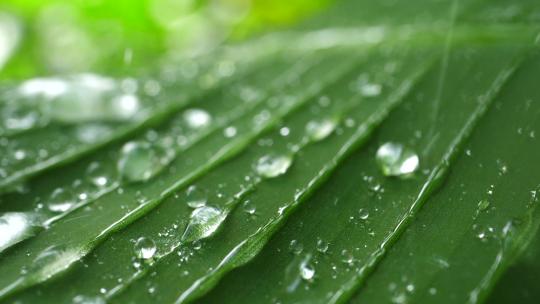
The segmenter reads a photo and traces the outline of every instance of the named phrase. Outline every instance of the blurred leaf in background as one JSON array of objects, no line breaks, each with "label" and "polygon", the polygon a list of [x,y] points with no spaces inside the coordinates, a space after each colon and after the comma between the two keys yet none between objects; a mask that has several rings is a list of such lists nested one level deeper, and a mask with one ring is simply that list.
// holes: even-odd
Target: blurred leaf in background
[{"label": "blurred leaf in background", "polygon": [[270,28],[287,25],[320,9],[331,1],[327,0],[264,1],[260,0],[122,0],[112,1],[96,0],[86,1],[52,0],[48,1],[30,0],[7,0],[0,4],[0,68],[4,66],[0,79],[28,78],[35,75],[72,73],[90,70],[115,74],[131,71],[182,56],[207,53],[225,41],[237,41]]}]

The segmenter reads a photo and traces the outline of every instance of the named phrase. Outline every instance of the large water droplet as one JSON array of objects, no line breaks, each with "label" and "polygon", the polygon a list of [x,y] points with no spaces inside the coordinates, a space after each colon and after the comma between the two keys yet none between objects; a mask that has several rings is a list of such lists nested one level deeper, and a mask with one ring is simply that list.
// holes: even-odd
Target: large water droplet
[{"label": "large water droplet", "polygon": [[162,170],[166,163],[165,157],[166,153],[162,148],[147,142],[129,142],[122,147],[121,155],[118,161],[118,169],[121,176],[126,180],[132,182],[147,181]]},{"label": "large water droplet", "polygon": [[136,242],[134,247],[135,251],[136,254],[139,259],[148,260],[154,257],[155,254],[157,250],[156,246],[153,240],[149,238],[144,237],[140,237]]},{"label": "large water droplet", "polygon": [[285,174],[291,165],[292,163],[292,157],[287,155],[265,155],[258,160],[255,167],[257,174],[263,177],[272,178]]},{"label": "large water droplet", "polygon": [[65,189],[61,188],[56,188],[51,195],[47,203],[48,209],[53,212],[60,213],[65,212],[69,210],[75,205],[76,201],[75,195],[69,191]]},{"label": "large water droplet", "polygon": [[311,121],[307,123],[306,127],[306,131],[308,138],[312,141],[319,141],[324,139],[330,135],[335,129],[337,125],[335,120],[327,119],[317,121]]},{"label": "large water droplet", "polygon": [[71,248],[61,245],[54,245],[47,248],[38,254],[28,272],[28,274],[31,274],[39,280],[47,279],[56,274],[68,268],[73,263],[79,260],[84,254],[79,248]]},{"label": "large water droplet", "polygon": [[209,237],[215,233],[225,219],[227,215],[219,209],[212,207],[208,206],[204,206],[198,208],[193,211],[191,215],[190,220],[182,237],[182,242],[193,242],[205,238]]},{"label": "large water droplet", "polygon": [[5,213],[0,216],[0,252],[28,237],[32,236],[40,229],[37,215],[33,213],[29,213],[9,212],[10,213]]},{"label": "large water droplet", "polygon": [[419,163],[419,159],[416,153],[400,144],[389,142],[379,147],[376,154],[376,160],[383,174],[387,176],[406,176],[412,174],[418,169]]}]

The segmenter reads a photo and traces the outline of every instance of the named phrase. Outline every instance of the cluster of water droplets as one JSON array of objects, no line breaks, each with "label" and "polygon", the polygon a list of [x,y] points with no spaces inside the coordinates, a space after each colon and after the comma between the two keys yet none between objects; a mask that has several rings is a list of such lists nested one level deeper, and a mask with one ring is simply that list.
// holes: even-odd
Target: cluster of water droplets
[{"label": "cluster of water droplets", "polygon": [[13,133],[45,125],[51,121],[74,124],[109,121],[124,121],[132,119],[145,108],[138,94],[138,82],[130,78],[119,80],[95,74],[87,73],[61,77],[37,78],[26,80],[15,88],[4,92],[3,97],[6,101],[0,112],[2,124],[0,130],[4,133]]}]

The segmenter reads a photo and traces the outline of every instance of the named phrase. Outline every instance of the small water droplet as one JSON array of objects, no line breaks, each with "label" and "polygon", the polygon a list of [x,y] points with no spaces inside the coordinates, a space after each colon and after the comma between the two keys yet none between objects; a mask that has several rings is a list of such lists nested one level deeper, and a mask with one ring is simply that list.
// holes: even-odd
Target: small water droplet
[{"label": "small water droplet", "polygon": [[189,127],[193,129],[197,129],[206,127],[210,125],[212,119],[210,114],[207,112],[203,110],[199,109],[189,109],[184,112],[183,116],[188,126]]},{"label": "small water droplet", "polygon": [[306,131],[308,138],[312,141],[319,141],[324,139],[330,135],[335,129],[337,125],[335,120],[328,119],[324,119],[319,121],[311,121],[307,123],[306,127]]},{"label": "small water droplet", "polygon": [[182,237],[182,242],[194,242],[199,240],[205,238],[209,237],[215,233],[225,219],[227,214],[223,212],[220,209],[208,206],[204,206],[196,209],[192,212],[189,222]]},{"label": "small water droplet", "polygon": [[223,132],[224,132],[224,136],[228,138],[232,138],[232,137],[236,136],[237,132],[237,129],[235,127],[231,126],[230,126],[226,128],[225,128]]},{"label": "small water droplet", "polygon": [[135,251],[136,254],[138,258],[144,260],[148,260],[153,258],[157,250],[155,243],[152,239],[145,237],[140,237],[136,242],[134,247]]},{"label": "small water droplet", "polygon": [[255,169],[258,175],[268,178],[273,178],[285,174],[289,168],[292,164],[292,157],[285,155],[266,155],[258,159],[256,164]]},{"label": "small water droplet", "polygon": [[419,166],[419,159],[417,154],[412,150],[407,148],[400,144],[389,142],[379,147],[376,154],[376,160],[382,173],[387,176],[407,176],[415,172]]},{"label": "small water droplet", "polygon": [[362,220],[367,220],[369,217],[369,211],[367,209],[361,208],[359,211],[359,218]]},{"label": "small water droplet", "polygon": [[104,298],[98,296],[96,297],[91,297],[82,295],[78,295],[73,298],[73,303],[76,304],[106,304],[106,302]]},{"label": "small water droplet", "polygon": [[300,254],[303,250],[303,245],[297,240],[292,240],[289,245],[289,248],[292,253],[296,255]]},{"label": "small water droplet", "polygon": [[205,206],[207,202],[207,198],[206,193],[198,188],[194,185],[193,185],[189,187],[188,188],[186,192],[187,205],[191,208],[199,208]]},{"label": "small water droplet", "polygon": [[316,248],[318,252],[323,253],[323,254],[327,252],[329,247],[329,243],[321,239],[318,239],[317,241]]},{"label": "small water droplet", "polygon": [[285,137],[289,135],[290,133],[290,129],[287,127],[281,127],[279,131],[280,135]]},{"label": "small water droplet", "polygon": [[250,215],[255,215],[256,213],[256,205],[250,200],[246,200],[243,204],[243,208],[246,213]]},{"label": "small water droplet", "polygon": [[361,85],[360,89],[360,93],[365,97],[374,97],[380,95],[382,90],[382,86],[380,84],[374,83],[365,83]]},{"label": "small water droplet", "polygon": [[346,249],[345,249],[341,251],[341,257],[343,262],[349,265],[352,265],[354,262],[354,256]]},{"label": "small water droplet", "polygon": [[75,202],[75,196],[69,191],[62,188],[58,188],[53,191],[47,203],[47,206],[50,211],[59,213],[66,212],[74,206]]},{"label": "small water droplet", "polygon": [[165,151],[159,147],[146,142],[136,141],[138,142],[128,142],[123,146],[120,157],[118,161],[118,169],[121,176],[126,180],[132,182],[137,182],[149,180],[151,178],[161,171],[166,164],[165,157],[167,155]]}]

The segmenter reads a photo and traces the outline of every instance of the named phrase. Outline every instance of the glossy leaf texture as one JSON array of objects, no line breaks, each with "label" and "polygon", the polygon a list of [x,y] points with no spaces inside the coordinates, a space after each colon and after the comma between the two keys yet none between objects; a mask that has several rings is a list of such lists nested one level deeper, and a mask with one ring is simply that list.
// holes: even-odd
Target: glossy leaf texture
[{"label": "glossy leaf texture", "polygon": [[535,281],[538,276],[538,243],[540,179],[538,167],[540,94],[536,84],[540,67],[540,5],[532,0],[416,1],[368,1],[342,0],[318,16],[281,31],[266,33],[243,42],[226,43],[195,56],[149,61],[149,67],[130,70],[130,75],[91,73],[76,73],[14,81],[0,87],[0,303],[429,303],[536,302]]}]

